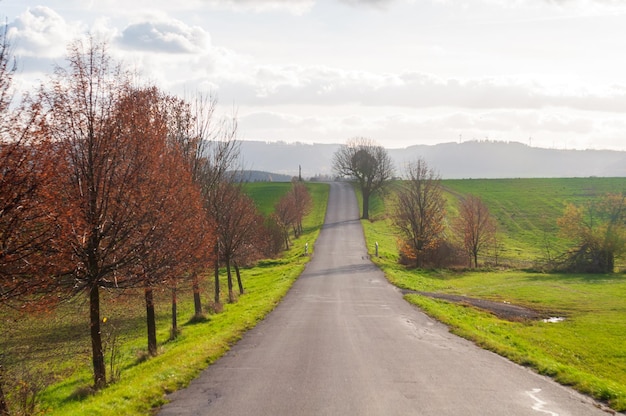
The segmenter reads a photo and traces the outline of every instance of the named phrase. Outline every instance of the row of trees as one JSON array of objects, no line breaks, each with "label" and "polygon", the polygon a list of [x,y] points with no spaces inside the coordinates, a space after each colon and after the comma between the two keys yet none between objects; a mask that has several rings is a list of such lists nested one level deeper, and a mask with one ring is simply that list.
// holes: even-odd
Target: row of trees
[{"label": "row of trees", "polygon": [[[408,178],[401,186],[396,196],[396,204],[392,219],[402,235],[401,254],[410,264],[420,268],[428,264],[440,266],[455,264],[459,250],[468,259],[470,266],[478,267],[478,254],[490,248],[497,252],[497,223],[484,202],[478,197],[470,194],[460,198],[458,217],[449,223],[446,219],[445,200],[439,178],[421,159],[407,168]],[[626,254],[626,194],[608,194],[579,206],[569,203],[557,222],[559,233],[572,247],[555,259],[547,259],[544,268],[557,271],[593,273],[613,273],[615,268],[615,258]]]},{"label": "row of trees", "polygon": [[[423,267],[428,264],[450,264],[450,259],[456,259],[454,244],[449,243],[449,230],[457,236],[463,251],[471,264],[478,267],[478,254],[492,242],[495,235],[495,222],[486,206],[479,197],[469,195],[461,200],[459,215],[451,228],[447,222],[446,204],[439,176],[421,158],[406,166],[406,179],[397,186],[394,198],[394,210],[391,216],[393,222],[402,237],[399,244],[402,257],[408,263],[417,267]],[[363,198],[362,219],[368,219],[370,195],[383,190],[394,176],[394,166],[386,150],[371,140],[364,138],[355,138],[339,148],[334,156],[333,165],[335,173],[356,179],[362,192]]]},{"label": "row of trees", "polygon": [[[461,261],[468,262],[470,266],[478,267],[479,254],[491,246],[497,251],[497,223],[484,202],[478,196],[466,195],[459,198],[459,215],[450,221],[446,212],[446,203],[440,178],[421,158],[407,165],[405,179],[397,184],[393,200],[394,209],[390,216],[401,237],[399,243],[401,257],[403,261],[415,267],[456,265]],[[567,206],[562,217],[557,220],[561,236],[572,242],[573,247],[557,259],[549,259],[552,269],[576,272],[609,273],[614,271],[615,258],[626,253],[626,194],[610,194],[581,206],[571,204]],[[363,193],[363,219],[369,218],[369,198],[373,193],[383,190],[393,177],[394,169],[386,150],[369,139],[357,138],[349,141],[334,154],[333,168],[339,175],[355,178]]]},{"label": "row of trees", "polygon": [[[150,85],[139,85],[138,78],[111,60],[106,45],[91,38],[69,45],[67,67],[57,67],[50,79],[33,94],[13,104],[12,81],[15,67],[6,33],[0,39],[0,302],[5,305],[49,305],[85,293],[89,301],[89,316],[95,389],[103,388],[107,382],[101,334],[100,302],[102,289],[142,288],[145,294],[149,353],[157,354],[153,292],[156,287],[172,290],[172,330],[176,333],[176,289],[182,278],[192,280],[197,315],[201,315],[200,278],[211,264],[215,269],[216,304],[220,302],[219,269],[224,264],[228,278],[228,299],[234,301],[231,265],[236,269],[240,294],[244,291],[238,267],[275,251],[269,248],[271,229],[240,185],[231,180],[238,157],[236,117],[215,121],[215,98],[199,95],[190,101],[169,95]],[[309,202],[295,208],[294,219],[287,223],[301,230],[301,219]],[[1,388],[2,374],[0,370],[0,414],[8,412]],[[292,193],[307,192],[303,184],[294,184]]]}]

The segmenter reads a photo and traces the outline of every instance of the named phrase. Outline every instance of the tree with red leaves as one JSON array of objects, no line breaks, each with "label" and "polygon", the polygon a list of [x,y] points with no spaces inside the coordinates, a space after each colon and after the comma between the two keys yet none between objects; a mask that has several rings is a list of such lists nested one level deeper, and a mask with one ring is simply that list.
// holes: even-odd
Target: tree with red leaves
[{"label": "tree with red leaves", "polygon": [[272,214],[275,222],[282,231],[285,246],[285,250],[288,250],[290,246],[290,228],[296,223],[298,216],[296,204],[292,193],[287,193],[278,201],[274,207],[274,213]]},{"label": "tree with red leaves", "polygon": [[117,116],[126,129],[123,134],[133,138],[145,146],[142,151],[146,156],[142,178],[135,190],[143,202],[142,209],[148,213],[148,220],[138,231],[138,239],[143,240],[142,254],[132,271],[143,286],[146,304],[149,354],[153,356],[157,354],[156,326],[153,296],[153,288],[165,285],[175,285],[176,277],[187,272],[207,267],[209,261],[206,250],[211,234],[202,209],[200,190],[192,180],[191,173],[179,148],[168,142],[168,121],[165,103],[168,99],[154,87],[134,90],[120,101]]},{"label": "tree with red leaves", "polygon": [[290,228],[293,229],[294,237],[298,238],[303,231],[302,221],[311,208],[311,197],[306,186],[301,182],[297,180],[293,180],[291,189],[276,203],[270,223],[271,227],[278,227],[282,232],[285,249],[289,249],[290,243]]},{"label": "tree with red leaves", "polygon": [[68,69],[57,68],[49,88],[42,88],[42,97],[47,110],[47,129],[57,149],[58,162],[56,171],[53,206],[62,228],[62,235],[54,241],[57,257],[65,262],[65,268],[57,273],[59,283],[69,295],[84,293],[88,294],[95,389],[107,384],[100,326],[100,288],[132,288],[146,283],[147,271],[161,270],[164,266],[153,263],[163,252],[168,219],[160,216],[166,210],[173,209],[175,196],[169,195],[166,187],[173,182],[162,183],[172,165],[168,161],[169,154],[163,145],[167,132],[165,118],[150,97],[156,92],[149,90],[139,91],[132,87],[129,75],[112,63],[104,44],[89,39],[86,44],[78,40],[69,46]]},{"label": "tree with red leaves", "polygon": [[[217,119],[215,115],[217,104],[215,97],[201,94],[197,94],[192,100],[188,101],[171,97],[168,101],[168,109],[170,120],[170,142],[180,150],[192,177],[192,181],[200,188],[205,213],[209,223],[214,224],[214,201],[219,199],[218,191],[220,184],[231,180],[239,154],[239,143],[236,139],[237,133],[237,120],[234,115],[231,119],[225,118]],[[215,268],[215,304],[219,304],[220,293],[219,276],[219,244],[216,237],[209,247],[214,247],[208,254],[212,256]],[[203,317],[200,299],[200,273],[192,272],[193,282],[195,313],[194,319],[199,319]],[[175,290],[172,297],[175,298]]]},{"label": "tree with red leaves", "polygon": [[[40,119],[40,108],[26,97],[17,105],[13,105],[13,96],[12,83],[16,67],[7,33],[8,29],[5,25],[0,34],[0,305],[23,306],[24,302],[34,300],[33,296],[48,291],[52,282],[48,279],[44,269],[47,264],[46,253],[50,239],[55,235],[56,229],[48,211],[41,202],[50,178],[47,174],[49,165],[46,149],[48,144],[37,132]],[[3,385],[4,371],[0,362],[0,415],[8,415],[9,411],[4,395]]]},{"label": "tree with red leaves", "polygon": [[[251,259],[251,253],[259,244],[254,244],[259,238],[263,224],[263,218],[258,212],[254,203],[242,190],[240,185],[228,182],[222,182],[217,187],[215,196],[212,200],[211,213],[216,225],[217,237],[219,241],[219,257],[226,267],[227,275],[229,303],[235,301],[231,268],[236,259],[247,260]],[[238,277],[239,293],[243,295],[244,291],[239,272],[237,273]],[[237,264],[236,269],[239,269]]]},{"label": "tree with red leaves", "polygon": [[12,109],[12,78],[15,68],[11,63],[10,45],[6,39],[6,31],[0,34],[0,304],[7,304],[16,301],[34,300],[29,296],[46,291],[50,283],[42,269],[46,264],[46,252],[49,241],[55,234],[56,229],[48,211],[41,201],[51,178],[48,176],[50,161],[47,150],[49,144],[42,135],[38,134],[38,124],[41,120],[40,107],[25,97],[19,105]]},{"label": "tree with red leaves", "polygon": [[461,235],[464,248],[470,260],[470,267],[478,267],[478,255],[483,249],[493,241],[495,233],[496,227],[494,220],[490,213],[488,208],[484,203],[481,198],[473,195],[467,195],[461,202],[459,209],[459,216],[456,222],[456,226],[457,232]]},{"label": "tree with red leaves", "polygon": [[291,198],[293,198],[293,203],[295,207],[295,217],[294,231],[296,239],[303,233],[303,219],[311,210],[312,199],[305,184],[296,179],[292,181],[292,187],[290,191]]}]

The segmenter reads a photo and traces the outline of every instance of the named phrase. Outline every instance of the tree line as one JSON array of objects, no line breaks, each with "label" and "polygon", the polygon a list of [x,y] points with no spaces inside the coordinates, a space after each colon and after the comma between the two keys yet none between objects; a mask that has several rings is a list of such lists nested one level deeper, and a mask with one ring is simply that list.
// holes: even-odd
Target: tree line
[{"label": "tree line", "polygon": [[[101,290],[142,289],[145,296],[149,355],[157,354],[153,289],[158,288],[172,290],[172,337],[178,332],[176,310],[178,285],[184,280],[192,283],[196,318],[203,316],[200,284],[208,269],[215,269],[215,305],[220,303],[220,268],[226,268],[229,302],[236,301],[231,266],[236,271],[239,293],[244,294],[239,265],[249,265],[259,258],[273,256],[289,245],[290,228],[297,236],[302,230],[302,219],[310,207],[310,197],[303,183],[294,182],[291,191],[277,204],[275,215],[264,219],[234,176],[239,154],[236,117],[217,119],[215,97],[198,94],[191,100],[168,94],[153,85],[146,84],[111,58],[106,43],[90,38],[75,41],[68,46],[67,65],[58,67],[38,89],[15,102],[12,83],[16,68],[6,31],[0,35],[0,305],[22,308],[49,307],[73,297],[85,295],[88,299],[94,388],[99,390],[107,385],[100,316]],[[3,371],[0,366],[0,414],[9,414],[2,388]]]},{"label": "tree line", "polygon": [[[389,216],[399,236],[398,244],[401,262],[413,267],[443,267],[468,265],[475,268],[479,266],[479,255],[490,249],[494,251],[497,259],[498,243],[497,221],[481,198],[471,194],[459,196],[458,215],[451,219],[446,210],[447,203],[440,177],[423,159],[417,159],[406,166],[403,180],[394,181],[394,188]],[[567,204],[562,217],[557,220],[560,235],[572,243],[572,247],[560,256],[547,258],[545,267],[555,271],[599,273],[612,273],[615,267],[615,258],[623,255],[626,251],[626,194],[613,193],[581,206]],[[352,178],[358,183],[363,195],[362,219],[369,219],[369,201],[372,194],[385,191],[394,178],[395,169],[385,149],[368,138],[355,138],[340,147],[334,155],[333,168],[339,176]]]}]

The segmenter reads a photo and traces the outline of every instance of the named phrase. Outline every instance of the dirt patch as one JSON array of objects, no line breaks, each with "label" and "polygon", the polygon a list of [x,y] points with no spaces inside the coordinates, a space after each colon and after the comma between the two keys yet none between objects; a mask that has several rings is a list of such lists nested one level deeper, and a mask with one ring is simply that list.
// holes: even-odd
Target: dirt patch
[{"label": "dirt patch", "polygon": [[534,320],[543,318],[540,314],[531,309],[508,303],[491,301],[458,295],[407,290],[403,290],[403,294],[417,294],[437,299],[442,299],[460,304],[467,305],[492,313],[498,317],[504,319],[511,321]]}]

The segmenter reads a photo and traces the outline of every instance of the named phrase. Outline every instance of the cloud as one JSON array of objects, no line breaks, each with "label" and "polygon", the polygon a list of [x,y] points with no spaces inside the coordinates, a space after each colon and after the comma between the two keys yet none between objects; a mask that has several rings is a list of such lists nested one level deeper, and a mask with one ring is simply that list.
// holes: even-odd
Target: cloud
[{"label": "cloud", "polygon": [[226,6],[240,11],[251,10],[258,12],[275,11],[287,11],[294,14],[300,15],[310,11],[316,2],[315,0],[215,0],[209,2],[216,7],[222,7]]},{"label": "cloud", "polygon": [[155,10],[176,13],[188,11],[196,11],[227,10],[239,12],[246,12],[250,11],[259,13],[266,12],[285,12],[297,15],[302,15],[310,11],[315,4],[317,0],[179,0],[175,1],[167,0],[136,0],[132,1],[122,0],[101,0],[89,2],[89,6],[85,6],[84,2],[76,2],[78,7],[100,13],[114,13],[118,15],[133,15]]},{"label": "cloud", "polygon": [[476,78],[472,79],[444,78],[420,72],[406,72],[398,74],[386,73],[382,74],[362,71],[349,71],[321,66],[307,67],[292,65],[283,67],[260,66],[243,77],[236,80],[226,78],[216,82],[222,90],[241,104],[272,106],[277,105],[339,105],[356,104],[368,107],[393,107],[422,108],[443,107],[477,109],[539,109],[553,107],[562,107],[589,111],[612,112],[622,113],[626,111],[626,87],[615,85],[600,89],[594,89],[564,85],[560,88],[545,86],[536,81],[513,78]]},{"label": "cloud", "polygon": [[338,0],[342,3],[352,6],[363,6],[380,9],[385,9],[391,6],[397,0]]},{"label": "cloud", "polygon": [[64,55],[66,49],[66,45],[84,31],[85,27],[78,23],[69,23],[55,11],[45,6],[37,6],[28,9],[17,17],[8,26],[8,35],[15,45],[17,54],[32,57],[58,57]]},{"label": "cloud", "polygon": [[344,108],[333,113],[311,115],[305,110],[287,107],[280,111],[253,111],[240,116],[240,129],[245,139],[274,141],[279,140],[290,142],[301,141],[324,143],[341,143],[347,138],[355,136],[371,137],[387,147],[400,148],[416,144],[433,144],[452,141],[483,140],[517,141],[541,147],[580,148],[621,148],[620,137],[626,126],[621,117],[607,117],[602,122],[587,114],[574,115],[556,110],[514,110],[468,111],[441,110],[434,113],[391,111],[369,116],[358,111]]},{"label": "cloud", "polygon": [[200,53],[206,50],[210,44],[210,37],[208,33],[198,26],[188,26],[177,20],[170,20],[168,21],[158,21],[154,22],[146,21],[134,23],[128,26],[122,31],[119,43],[126,48],[153,52],[176,53]]},{"label": "cloud", "polygon": [[[622,13],[626,12],[626,2],[623,0],[543,0],[539,1],[533,0],[479,0],[477,1],[508,8],[512,7],[519,8],[539,8],[546,7],[559,10],[563,12],[574,13],[580,16],[612,15],[615,13]],[[435,0],[438,1],[448,1],[446,0]]]}]

